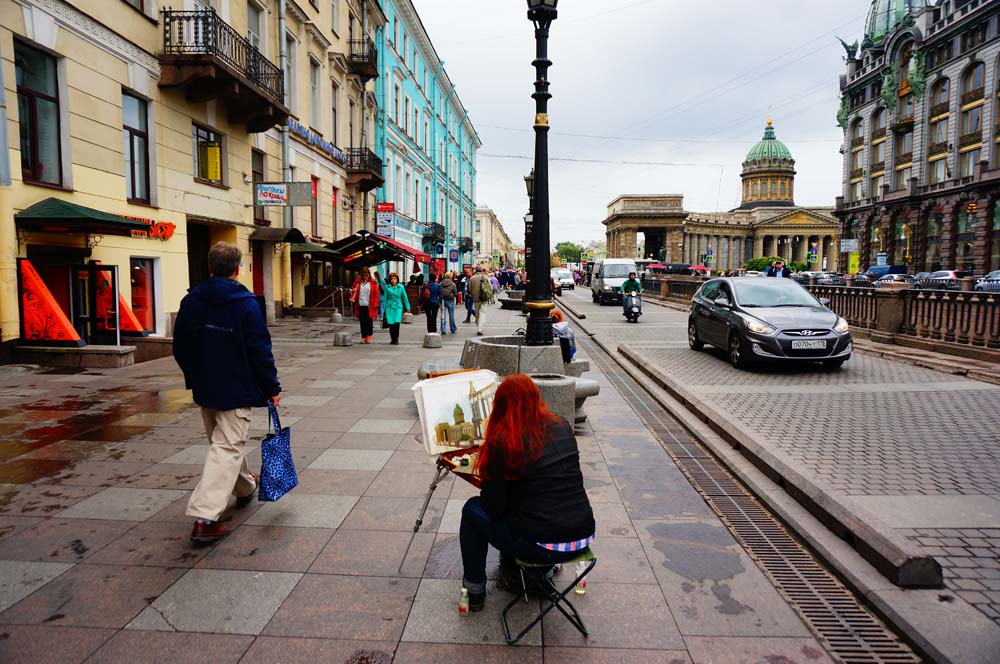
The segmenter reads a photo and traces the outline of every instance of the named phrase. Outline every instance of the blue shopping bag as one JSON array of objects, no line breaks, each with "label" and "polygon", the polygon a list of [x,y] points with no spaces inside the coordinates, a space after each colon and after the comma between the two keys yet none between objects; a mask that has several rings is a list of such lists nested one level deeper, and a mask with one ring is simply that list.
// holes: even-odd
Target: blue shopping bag
[{"label": "blue shopping bag", "polygon": [[268,433],[262,441],[262,463],[258,495],[259,501],[276,501],[298,484],[298,479],[290,447],[290,429],[281,427],[278,412],[273,403],[268,403],[270,423],[273,428],[273,433]]}]

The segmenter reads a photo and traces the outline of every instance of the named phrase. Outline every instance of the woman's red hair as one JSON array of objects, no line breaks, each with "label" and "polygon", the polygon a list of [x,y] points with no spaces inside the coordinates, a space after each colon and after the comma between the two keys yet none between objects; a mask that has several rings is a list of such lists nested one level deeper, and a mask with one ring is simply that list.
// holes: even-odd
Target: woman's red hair
[{"label": "woman's red hair", "polygon": [[480,475],[489,478],[491,466],[498,460],[503,462],[503,479],[517,479],[529,461],[535,461],[540,457],[544,443],[545,429],[557,418],[543,400],[537,385],[525,374],[509,374],[497,389],[487,426],[485,440],[479,451],[475,469]]}]

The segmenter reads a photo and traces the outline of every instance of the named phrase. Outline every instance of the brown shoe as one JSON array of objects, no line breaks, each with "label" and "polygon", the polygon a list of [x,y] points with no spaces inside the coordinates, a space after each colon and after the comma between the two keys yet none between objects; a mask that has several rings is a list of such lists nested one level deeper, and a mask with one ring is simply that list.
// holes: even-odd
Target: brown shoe
[{"label": "brown shoe", "polygon": [[206,544],[218,541],[228,534],[228,529],[219,522],[205,523],[196,520],[190,538],[193,542]]},{"label": "brown shoe", "polygon": [[245,508],[251,502],[259,487],[260,480],[258,475],[251,473],[255,484],[254,488],[250,493],[245,496],[237,497],[236,500],[236,507],[239,509]]}]

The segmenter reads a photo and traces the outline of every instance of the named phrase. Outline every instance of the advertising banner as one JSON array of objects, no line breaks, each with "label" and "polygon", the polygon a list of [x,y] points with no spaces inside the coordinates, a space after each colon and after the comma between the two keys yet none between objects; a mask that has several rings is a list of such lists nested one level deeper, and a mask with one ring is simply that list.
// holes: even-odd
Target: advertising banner
[{"label": "advertising banner", "polygon": [[840,244],[840,253],[850,253],[859,251],[859,240],[855,238],[856,239],[841,239]]},{"label": "advertising banner", "polygon": [[271,206],[311,206],[313,201],[313,184],[309,182],[267,183],[260,182],[255,185],[255,205],[264,207]]},{"label": "advertising banner", "polygon": [[857,274],[859,270],[860,264],[860,256],[859,252],[849,252],[848,263],[848,274]]}]

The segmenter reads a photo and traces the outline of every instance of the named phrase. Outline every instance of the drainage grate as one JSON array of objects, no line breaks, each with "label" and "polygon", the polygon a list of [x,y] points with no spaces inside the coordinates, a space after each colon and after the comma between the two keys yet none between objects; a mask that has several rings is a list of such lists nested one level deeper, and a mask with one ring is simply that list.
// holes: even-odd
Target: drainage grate
[{"label": "drainage grate", "polygon": [[783,595],[798,611],[825,643],[830,652],[846,664],[918,664],[922,660],[870,611],[796,539],[794,535],[730,474],[704,447],[693,441],[674,418],[625,372],[618,369],[590,339],[577,339],[592,360],[623,395],[708,503]]}]

